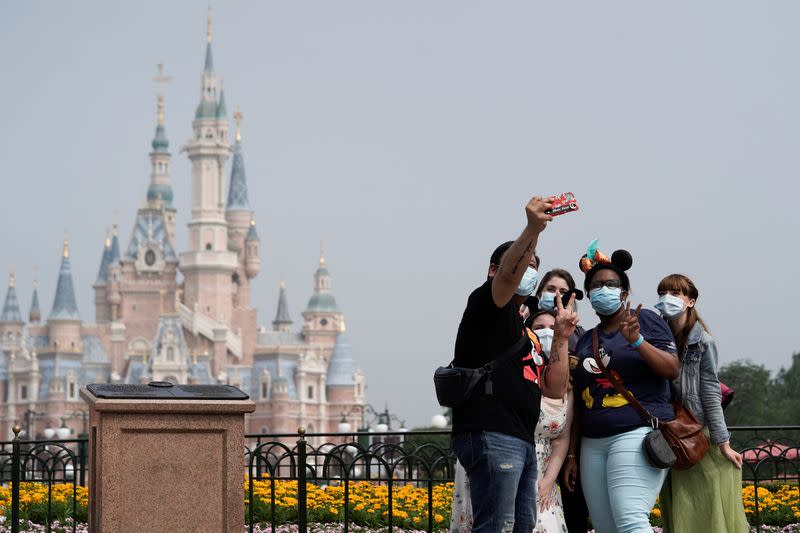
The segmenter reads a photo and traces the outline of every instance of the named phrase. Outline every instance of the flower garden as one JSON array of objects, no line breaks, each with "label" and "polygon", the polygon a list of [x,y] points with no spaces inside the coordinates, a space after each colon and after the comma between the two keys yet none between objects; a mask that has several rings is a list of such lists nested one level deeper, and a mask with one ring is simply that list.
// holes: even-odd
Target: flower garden
[{"label": "flower garden", "polygon": [[[274,482],[274,510],[278,533],[292,533],[297,531],[298,507],[297,481],[253,479],[253,501],[248,500],[249,482],[245,477],[244,490],[247,517],[252,509],[255,532],[264,533],[271,530],[270,523],[273,511],[271,503]],[[800,533],[800,490],[796,484],[771,484],[758,487],[758,511],[764,532]],[[387,486],[361,481],[349,484],[349,519],[353,533],[366,533],[387,529],[389,513],[389,491]],[[335,484],[319,486],[309,483],[307,487],[307,515],[310,533],[342,533],[344,519],[344,484]],[[428,490],[411,485],[396,485],[392,491],[393,526],[408,531],[425,531],[428,524]],[[43,483],[25,482],[20,485],[20,516],[22,520],[21,531],[30,532],[46,531],[48,511],[48,485]],[[72,532],[73,484],[52,484],[49,513],[52,533]],[[436,531],[448,530],[453,483],[444,483],[433,487],[433,524]],[[85,532],[88,513],[88,490],[79,485],[75,491],[77,532]],[[0,487],[0,533],[11,531],[7,526],[11,512],[11,487]],[[755,524],[756,506],[756,488],[749,484],[742,489],[743,502],[750,522]],[[659,531],[661,510],[656,505],[651,515],[651,522]]]}]

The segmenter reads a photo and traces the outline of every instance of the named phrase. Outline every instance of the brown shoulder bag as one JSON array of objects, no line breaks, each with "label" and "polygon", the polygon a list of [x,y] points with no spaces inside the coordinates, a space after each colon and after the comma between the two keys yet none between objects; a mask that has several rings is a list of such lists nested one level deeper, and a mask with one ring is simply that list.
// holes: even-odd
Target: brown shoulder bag
[{"label": "brown shoulder bag", "polygon": [[[628,389],[623,386],[616,376],[605,367],[600,356],[600,348],[598,329],[594,328],[592,334],[593,355],[596,363],[604,375],[620,394],[627,399],[630,405],[635,408],[647,423],[654,429],[645,440],[645,452],[652,465],[662,469],[670,467],[681,470],[689,469],[700,461],[709,450],[709,441],[702,431],[703,427],[691,411],[678,402],[673,403],[675,418],[670,421],[662,422],[647,411]],[[670,456],[660,443],[662,436],[675,458],[674,462],[670,464]]]}]

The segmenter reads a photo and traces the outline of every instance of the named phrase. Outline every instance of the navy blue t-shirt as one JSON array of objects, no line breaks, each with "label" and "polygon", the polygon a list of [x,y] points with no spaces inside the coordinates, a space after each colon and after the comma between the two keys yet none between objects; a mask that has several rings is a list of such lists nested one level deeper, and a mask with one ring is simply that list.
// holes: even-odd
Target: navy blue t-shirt
[{"label": "navy blue t-shirt", "polygon": [[[598,438],[620,434],[648,424],[636,409],[629,405],[627,401],[604,376],[594,361],[592,345],[592,330],[588,330],[579,340],[575,350],[581,363],[576,367],[574,377],[574,389],[576,396],[576,404],[579,408],[582,433],[585,437]],[[651,414],[664,421],[672,420],[675,416],[670,402],[669,380],[656,374],[637,351],[629,346],[627,341],[619,331],[609,334],[603,333],[602,326],[598,326],[600,344],[608,355],[608,360],[603,362],[607,369],[619,375],[622,383]],[[665,321],[652,311],[643,308],[639,315],[640,331],[644,338],[655,347],[670,353],[677,353],[673,335]]]}]

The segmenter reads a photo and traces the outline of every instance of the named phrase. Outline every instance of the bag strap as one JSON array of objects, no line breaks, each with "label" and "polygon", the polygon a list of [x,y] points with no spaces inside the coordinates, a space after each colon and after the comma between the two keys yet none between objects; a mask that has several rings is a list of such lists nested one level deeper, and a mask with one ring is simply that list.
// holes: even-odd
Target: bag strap
[{"label": "bag strap", "polygon": [[592,331],[592,346],[594,359],[598,366],[605,376],[618,392],[626,398],[631,406],[635,408],[646,422],[655,429],[658,427],[658,418],[653,416],[634,396],[619,380],[616,376],[605,367],[601,359],[599,352],[600,348],[598,328],[596,326]]},{"label": "bag strap", "polygon": [[494,371],[497,367],[502,365],[513,359],[514,355],[518,354],[526,343],[530,343],[530,339],[524,330],[522,336],[509,348],[493,360],[481,367],[487,373]]},{"label": "bag strap", "polygon": [[483,377],[492,372],[498,367],[513,359],[513,356],[519,353],[525,344],[531,342],[526,332],[509,348],[496,358],[488,363],[476,369],[472,374],[469,381],[465,387],[468,395],[472,390]]}]

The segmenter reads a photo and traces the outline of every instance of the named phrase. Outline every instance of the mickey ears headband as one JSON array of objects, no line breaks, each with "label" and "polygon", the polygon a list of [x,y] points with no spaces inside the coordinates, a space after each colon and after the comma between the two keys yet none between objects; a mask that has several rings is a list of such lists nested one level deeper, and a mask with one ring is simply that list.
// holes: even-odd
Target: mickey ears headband
[{"label": "mickey ears headband", "polygon": [[598,240],[594,239],[590,244],[585,255],[580,258],[579,265],[582,272],[586,273],[596,265],[601,264],[605,264],[616,268],[624,272],[628,270],[632,266],[633,260],[631,255],[627,250],[621,249],[614,252],[610,258],[598,250]]}]

